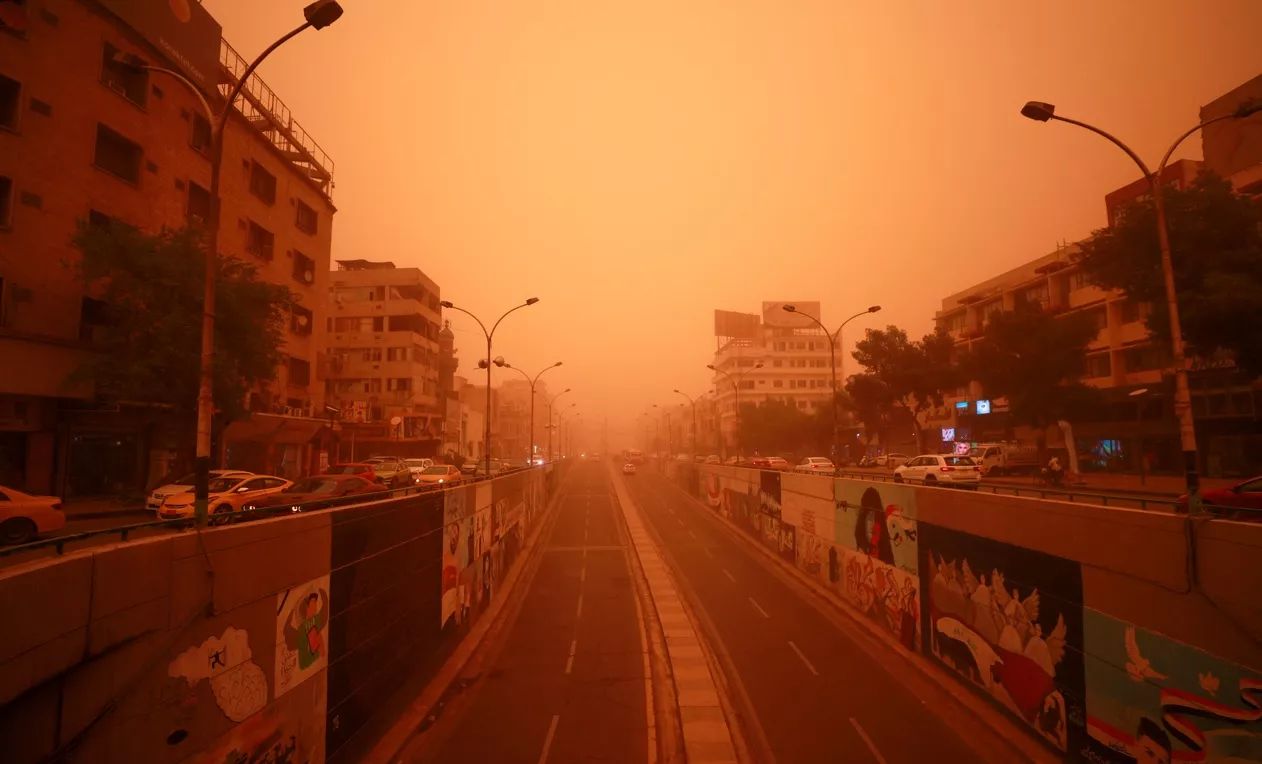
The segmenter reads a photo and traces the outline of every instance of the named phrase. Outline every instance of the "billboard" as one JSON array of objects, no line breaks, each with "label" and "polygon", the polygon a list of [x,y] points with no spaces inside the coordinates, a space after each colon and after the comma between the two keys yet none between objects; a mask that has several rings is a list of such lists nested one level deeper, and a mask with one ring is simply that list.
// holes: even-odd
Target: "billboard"
[{"label": "billboard", "polygon": [[216,89],[221,36],[221,25],[195,0],[99,0],[106,8],[156,47],[202,90],[212,94]]},{"label": "billboard", "polygon": [[[791,328],[817,328],[815,322],[806,317],[810,316],[819,319],[821,315],[820,301],[784,301],[762,302],[762,309],[763,322],[772,326]],[[793,305],[797,310],[793,313],[787,312],[782,308],[786,305]]]},{"label": "billboard", "polygon": [[715,310],[714,316],[716,337],[721,337],[751,339],[756,337],[759,329],[759,319],[757,315],[729,311]]}]

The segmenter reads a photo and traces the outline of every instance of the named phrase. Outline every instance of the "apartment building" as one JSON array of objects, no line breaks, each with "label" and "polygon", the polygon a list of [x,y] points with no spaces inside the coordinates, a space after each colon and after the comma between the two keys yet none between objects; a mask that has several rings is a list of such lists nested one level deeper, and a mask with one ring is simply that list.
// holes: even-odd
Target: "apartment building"
[{"label": "apartment building", "polygon": [[439,286],[418,268],[399,268],[389,261],[337,260],[338,269],[331,274],[329,315],[326,322],[328,355],[325,385],[328,404],[340,410],[343,422],[388,425],[388,434],[396,439],[441,439],[444,412],[439,395],[441,312]]},{"label": "apartment building", "polygon": [[[716,351],[711,365],[717,370],[712,379],[716,391],[715,400],[724,443],[729,450],[736,446],[737,398],[742,406],[758,404],[770,400],[785,400],[806,413],[812,413],[829,402],[831,366],[828,335],[808,316],[820,318],[820,303],[815,301],[762,302],[761,314],[751,314],[715,311]],[[842,378],[843,358],[838,350],[838,379]],[[794,305],[796,313],[785,312],[784,305]]]},{"label": "apartment building", "polygon": [[[244,72],[247,63],[222,39],[220,25],[197,3],[189,4],[189,18],[176,18],[170,4],[157,0],[66,0],[9,4],[0,25],[0,368],[23,372],[0,374],[0,483],[67,496],[135,491],[174,465],[176,418],[193,415],[145,406],[144,391],[131,391],[130,401],[99,401],[91,381],[74,376],[89,355],[100,306],[84,293],[71,238],[79,220],[106,226],[116,221],[147,231],[181,227],[193,218],[205,219],[209,211],[210,127],[199,99],[174,77],[121,67],[117,53],[183,72],[217,109],[227,88]],[[333,163],[263,80],[252,76],[223,137],[221,252],[255,264],[264,279],[288,286],[295,295],[283,363],[274,380],[251,394],[252,421],[234,424],[217,437],[221,458],[260,467],[310,463],[327,432],[311,417],[323,408],[323,387],[315,376],[331,240]]]}]

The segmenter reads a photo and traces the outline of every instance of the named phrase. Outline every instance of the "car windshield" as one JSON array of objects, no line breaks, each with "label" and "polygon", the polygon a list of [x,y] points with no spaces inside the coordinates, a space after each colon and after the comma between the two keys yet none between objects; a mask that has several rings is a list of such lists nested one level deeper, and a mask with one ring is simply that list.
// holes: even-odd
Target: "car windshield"
[{"label": "car windshield", "polygon": [[432,466],[424,470],[422,474],[437,475],[446,474],[449,470],[449,468],[445,466]]},{"label": "car windshield", "polygon": [[965,456],[946,456],[944,459],[946,464],[952,466],[974,466],[975,462],[972,458]]},{"label": "car windshield", "polygon": [[306,479],[297,481],[284,491],[287,493],[296,493],[329,494],[335,492],[342,481],[324,478],[308,478]]},{"label": "car windshield", "polygon": [[217,493],[232,490],[243,478],[218,478],[211,480],[208,484],[208,491],[211,493]]},{"label": "car windshield", "polygon": [[410,466],[423,466],[425,462],[421,459],[408,459],[404,462]]}]

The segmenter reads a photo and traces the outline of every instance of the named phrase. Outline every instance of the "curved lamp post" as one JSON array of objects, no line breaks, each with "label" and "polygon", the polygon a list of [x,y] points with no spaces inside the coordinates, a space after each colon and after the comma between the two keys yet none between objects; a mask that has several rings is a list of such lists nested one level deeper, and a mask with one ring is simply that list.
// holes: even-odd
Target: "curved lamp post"
[{"label": "curved lamp post", "polygon": [[532,377],[525,371],[499,359],[495,362],[502,367],[512,369],[523,375],[529,384],[531,396],[530,411],[530,441],[528,461],[528,466],[534,466],[535,446],[533,425],[534,421],[536,383],[543,374],[552,369],[562,366],[561,360],[546,367]]},{"label": "curved lamp post", "polygon": [[741,429],[741,414],[739,400],[739,383],[748,372],[764,367],[760,360],[754,366],[739,374],[734,375],[717,368],[714,364],[707,364],[707,368],[723,376],[732,383],[735,397],[735,415],[738,455],[743,458],[743,433]]},{"label": "curved lamp post", "polygon": [[875,313],[881,310],[881,305],[873,305],[862,311],[851,316],[841,323],[835,333],[830,333],[827,328],[820,320],[810,314],[799,312],[794,304],[788,304],[781,306],[784,311],[808,318],[821,328],[829,339],[831,375],[832,409],[832,442],[830,450],[835,467],[841,466],[837,464],[839,436],[838,385],[838,372],[836,347],[840,342],[842,331],[849,322],[862,316]]},{"label": "curved lamp post", "polygon": [[696,408],[696,404],[694,399],[678,389],[674,389],[673,392],[685,398],[689,402],[691,409],[692,420],[691,443],[691,447],[693,462],[696,463],[697,451],[697,431]]},{"label": "curved lamp post", "polygon": [[497,319],[489,331],[480,319],[473,313],[465,309],[454,305],[451,301],[444,300],[439,303],[444,308],[458,311],[470,316],[476,321],[484,333],[487,343],[487,352],[486,359],[479,364],[480,368],[485,364],[486,372],[486,408],[484,441],[486,474],[491,476],[491,421],[492,417],[491,402],[491,366],[494,362],[491,355],[493,335],[500,324],[508,315],[518,310],[532,305],[538,302],[540,298],[530,297],[523,303],[508,310]]},{"label": "curved lamp post", "polygon": [[1175,383],[1174,411],[1179,420],[1181,445],[1184,459],[1185,477],[1189,511],[1194,514],[1200,511],[1201,503],[1196,441],[1193,416],[1172,260],[1164,198],[1161,192],[1161,177],[1173,153],[1185,139],[1209,125],[1230,119],[1243,119],[1262,111],[1262,102],[1243,103],[1235,112],[1207,120],[1187,130],[1176,139],[1162,158],[1155,172],[1151,171],[1143,160],[1128,146],[1110,133],[1084,122],[1056,115],[1054,105],[1030,100],[1021,108],[1021,115],[1037,122],[1058,121],[1077,126],[1097,134],[1117,146],[1133,160],[1149,185],[1154,204],[1166,303],[1169,316]]},{"label": "curved lamp post", "polygon": [[207,517],[209,471],[211,459],[211,438],[214,409],[213,396],[214,342],[216,288],[221,212],[220,185],[224,132],[236,98],[256,69],[273,51],[308,28],[319,30],[329,26],[342,16],[343,10],[336,0],[316,0],[304,8],[304,23],[279,38],[258,55],[237,80],[227,96],[219,114],[215,115],[200,89],[185,76],[168,68],[147,65],[136,56],[116,55],[114,60],[130,68],[161,73],[178,80],[197,97],[212,127],[210,139],[210,157],[211,169],[207,251],[205,256],[196,433],[196,456],[194,464],[194,501],[196,522],[200,526],[205,524]]},{"label": "curved lamp post", "polygon": [[548,402],[548,423],[547,427],[549,436],[548,439],[548,460],[550,463],[553,459],[552,445],[553,419],[553,407],[556,401],[562,396],[572,391],[571,387],[566,389],[552,397]]}]

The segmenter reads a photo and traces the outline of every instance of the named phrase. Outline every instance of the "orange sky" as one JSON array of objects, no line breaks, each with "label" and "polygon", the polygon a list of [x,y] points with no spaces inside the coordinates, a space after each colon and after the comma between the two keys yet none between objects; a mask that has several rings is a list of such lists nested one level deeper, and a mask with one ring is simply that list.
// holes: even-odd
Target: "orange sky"
[{"label": "orange sky", "polygon": [[[943,296],[1089,234],[1104,223],[1103,194],[1137,177],[1127,157],[1100,139],[1070,126],[1029,123],[1017,111],[1030,98],[1054,102],[1062,113],[1109,128],[1155,164],[1172,138],[1196,122],[1198,107],[1262,71],[1262,4],[1256,0],[1045,0],[1041,2],[837,0],[342,0],[347,12],[334,27],[301,35],[266,62],[261,73],[336,162],[334,258],[380,259],[422,268],[440,284],[444,297],[489,318],[530,295],[542,302],[509,318],[496,336],[496,353],[531,371],[559,359],[566,365],[548,375],[556,390],[567,385],[588,423],[609,417],[612,443],[650,403],[677,403],[674,386],[695,394],[708,388],[713,308],[758,312],[762,299],[821,300],[828,325],[874,302],[885,306],[880,319],[923,334]],[[248,58],[301,19],[302,0],[204,0],[234,46]],[[464,376],[473,376],[482,336],[467,317],[451,314]],[[1200,157],[1200,141],[1189,140],[1182,155]]]}]

